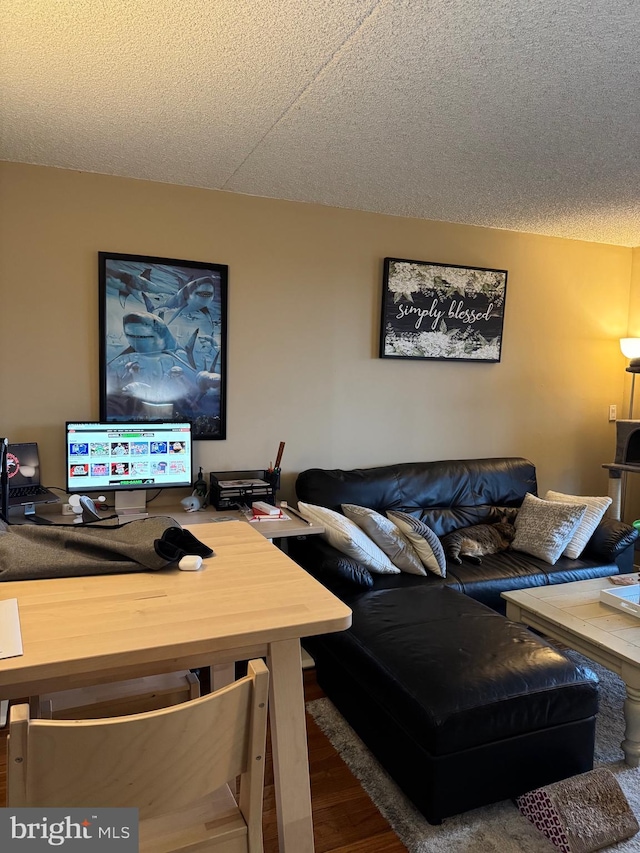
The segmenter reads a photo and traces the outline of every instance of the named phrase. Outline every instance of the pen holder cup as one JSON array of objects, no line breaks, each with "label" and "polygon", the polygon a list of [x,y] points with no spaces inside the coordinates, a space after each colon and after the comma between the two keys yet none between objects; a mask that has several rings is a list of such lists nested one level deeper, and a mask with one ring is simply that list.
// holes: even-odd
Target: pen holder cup
[{"label": "pen holder cup", "polygon": [[273,491],[273,497],[275,501],[275,494],[280,488],[280,469],[272,471],[265,471],[265,478],[268,483]]}]

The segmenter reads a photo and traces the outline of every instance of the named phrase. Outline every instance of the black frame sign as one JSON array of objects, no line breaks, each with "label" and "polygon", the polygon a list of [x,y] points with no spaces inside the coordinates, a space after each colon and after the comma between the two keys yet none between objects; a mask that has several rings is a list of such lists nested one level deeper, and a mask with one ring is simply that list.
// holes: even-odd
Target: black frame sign
[{"label": "black frame sign", "polygon": [[194,439],[226,439],[228,269],[227,265],[136,255],[99,252],[100,319],[100,418],[104,421],[190,421]]},{"label": "black frame sign", "polygon": [[392,258],[385,258],[384,265],[380,345],[379,358],[392,358],[500,362],[507,277],[508,271]]}]

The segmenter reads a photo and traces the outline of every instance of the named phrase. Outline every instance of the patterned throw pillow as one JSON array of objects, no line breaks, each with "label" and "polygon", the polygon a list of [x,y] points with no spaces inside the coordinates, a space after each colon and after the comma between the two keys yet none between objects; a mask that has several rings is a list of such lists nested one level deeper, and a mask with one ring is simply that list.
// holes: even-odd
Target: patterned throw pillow
[{"label": "patterned throw pillow", "polygon": [[555,564],[575,532],[586,510],[586,504],[578,505],[542,500],[527,492],[515,520],[516,533],[511,548],[539,558],[553,565]]},{"label": "patterned throw pillow", "polygon": [[[605,767],[598,768],[531,791],[516,798],[516,804],[521,813],[554,845],[559,853],[594,853],[633,836],[639,831],[640,827],[628,801],[615,776]],[[632,845],[623,845],[621,849],[638,849],[637,842]]]},{"label": "patterned throw pillow", "polygon": [[377,512],[368,508],[350,504],[343,504],[342,509],[346,516],[359,526],[381,549],[390,559],[392,563],[404,572],[424,576],[426,572],[418,554],[413,546],[403,535],[394,522]]},{"label": "patterned throw pillow", "polygon": [[574,504],[585,504],[587,508],[582,519],[568,544],[563,551],[563,555],[573,559],[579,558],[602,518],[612,502],[611,497],[575,496],[549,490],[545,496],[544,500]]},{"label": "patterned throw pillow", "polygon": [[339,513],[324,507],[308,504],[298,501],[298,510],[305,519],[323,526],[325,530],[324,537],[330,545],[363,565],[371,571],[382,574],[400,574],[400,569],[393,565],[388,556],[353,522]]},{"label": "patterned throw pillow", "polygon": [[430,527],[410,514],[399,511],[387,511],[388,518],[392,520],[418,553],[421,561],[428,570],[440,577],[446,577],[446,559],[443,548],[438,537]]}]

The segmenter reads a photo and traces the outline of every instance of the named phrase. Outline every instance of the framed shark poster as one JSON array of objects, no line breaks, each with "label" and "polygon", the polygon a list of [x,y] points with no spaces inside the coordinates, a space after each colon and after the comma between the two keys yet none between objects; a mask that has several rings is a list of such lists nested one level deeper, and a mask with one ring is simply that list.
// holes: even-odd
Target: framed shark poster
[{"label": "framed shark poster", "polygon": [[104,421],[190,421],[195,439],[226,439],[227,312],[228,269],[226,265],[136,255],[99,252],[100,323],[100,418]]}]

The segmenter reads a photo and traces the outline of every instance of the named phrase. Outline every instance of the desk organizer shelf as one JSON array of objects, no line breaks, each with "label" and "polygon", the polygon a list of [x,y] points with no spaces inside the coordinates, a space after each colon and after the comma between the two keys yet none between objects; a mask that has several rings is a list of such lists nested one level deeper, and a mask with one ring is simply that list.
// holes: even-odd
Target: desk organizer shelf
[{"label": "desk organizer shelf", "polygon": [[275,505],[277,491],[280,485],[280,475],[278,471],[269,471],[264,469],[224,472],[210,472],[210,501],[217,510],[226,510],[245,505],[249,505],[254,501],[260,500]]}]

